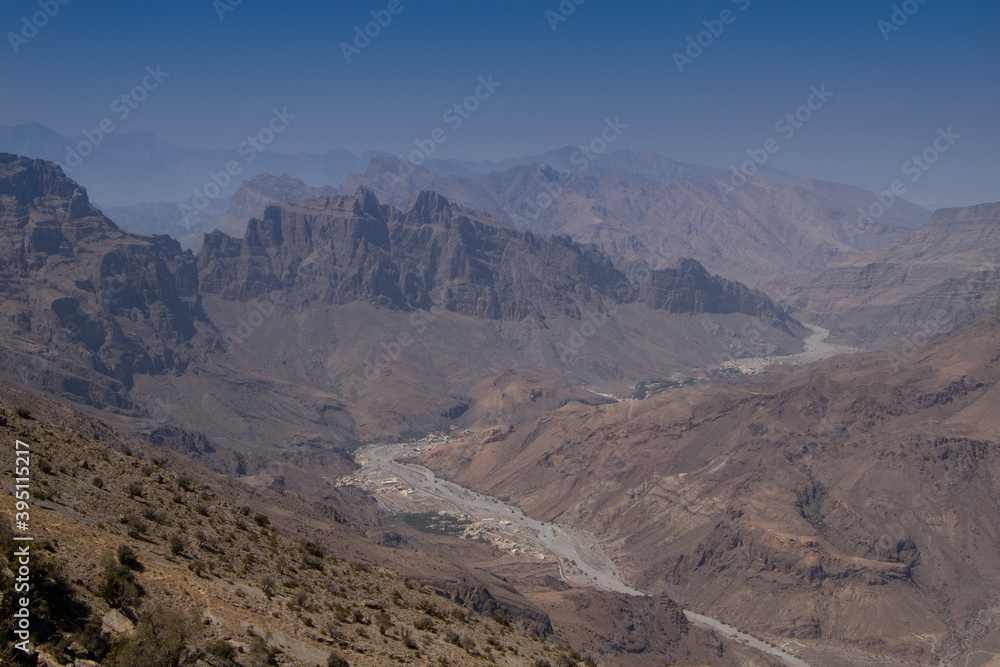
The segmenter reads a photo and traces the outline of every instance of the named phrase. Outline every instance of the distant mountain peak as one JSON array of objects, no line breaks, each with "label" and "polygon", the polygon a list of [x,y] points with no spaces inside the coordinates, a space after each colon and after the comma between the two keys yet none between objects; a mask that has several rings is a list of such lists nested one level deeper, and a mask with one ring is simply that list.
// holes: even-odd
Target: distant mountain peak
[{"label": "distant mountain peak", "polygon": [[443,196],[433,191],[419,190],[413,197],[407,205],[404,212],[409,217],[414,217],[422,222],[429,222],[435,214],[451,207],[451,203]]}]

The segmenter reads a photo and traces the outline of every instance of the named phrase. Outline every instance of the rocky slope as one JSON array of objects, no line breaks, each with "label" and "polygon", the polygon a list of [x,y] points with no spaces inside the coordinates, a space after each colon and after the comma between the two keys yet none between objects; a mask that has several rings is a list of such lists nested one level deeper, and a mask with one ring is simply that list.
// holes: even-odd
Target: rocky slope
[{"label": "rocky slope", "polygon": [[971,321],[996,306],[1000,288],[1000,204],[986,204],[978,206],[936,211],[929,225],[882,248],[854,255],[832,264],[819,276],[794,291],[789,302],[805,317],[831,328],[841,340],[894,347],[904,356],[915,345],[930,337]]},{"label": "rocky slope", "polygon": [[[493,664],[532,665],[544,655],[576,655],[573,664],[587,664],[581,655],[557,644],[547,617],[498,580],[480,577],[422,551],[381,548],[331,509],[306,505],[292,495],[251,490],[178,457],[51,403],[0,387],[0,431],[30,446],[34,561],[33,644],[52,665],[85,665],[87,659],[120,666],[216,664],[220,665],[318,665],[334,654],[354,665],[384,665],[388,661],[437,661],[439,656],[456,665]],[[0,606],[11,607],[13,543],[11,536],[12,499],[6,493],[0,501],[4,516],[0,531]],[[35,664],[12,648],[10,622],[3,622],[3,664]],[[3,464],[13,466],[13,448],[4,448]]]},{"label": "rocky slope", "polygon": [[[690,625],[670,599],[642,600],[566,586],[550,577],[529,583],[523,571],[500,578],[482,571],[483,560],[497,557],[490,548],[455,538],[430,538],[380,513],[369,498],[345,489],[337,506],[307,504],[292,493],[255,489],[47,400],[0,386],[0,434],[26,443],[30,457],[33,645],[39,652],[39,664],[84,667],[97,664],[131,667],[208,664],[221,666],[440,664],[569,665],[770,664],[752,651]],[[5,620],[0,623],[0,657],[6,665],[36,664],[12,648],[13,578],[15,534],[8,519],[15,511],[12,492],[0,494],[0,606]],[[14,447],[5,447],[0,461],[9,471],[14,465]],[[347,662],[326,662],[333,655]],[[566,606],[582,613],[565,614]]]},{"label": "rocky slope", "polygon": [[512,429],[494,431],[430,453],[424,463],[483,493],[509,497],[536,518],[576,523],[598,532],[639,590],[667,593],[689,608],[807,648],[801,655],[812,664],[862,664],[891,655],[903,664],[958,664],[978,651],[1000,653],[1000,532],[1000,504],[996,503],[1000,466],[996,408],[1000,371],[1000,313],[996,311],[976,324],[924,343],[903,363],[884,353],[823,362],[817,368],[779,369],[754,377],[665,392],[650,399],[597,407],[570,406]]},{"label": "rocky slope", "polygon": [[2,154],[0,158],[0,279],[4,297],[1,308],[11,341],[3,349],[5,370],[21,379],[86,402],[128,407],[127,391],[134,385],[136,374],[155,375],[183,372],[191,360],[190,349],[200,323],[204,323],[195,258],[167,236],[140,237],[121,231],[89,203],[86,191],[65,177],[56,165]]}]

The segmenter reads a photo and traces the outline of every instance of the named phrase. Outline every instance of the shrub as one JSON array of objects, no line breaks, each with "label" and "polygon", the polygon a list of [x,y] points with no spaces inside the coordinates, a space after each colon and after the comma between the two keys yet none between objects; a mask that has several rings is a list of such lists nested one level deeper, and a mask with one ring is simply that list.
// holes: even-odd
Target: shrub
[{"label": "shrub", "polygon": [[222,639],[209,644],[206,648],[207,652],[215,657],[228,662],[232,662],[235,658],[237,653],[235,648],[230,644]]},{"label": "shrub", "polygon": [[131,498],[140,497],[143,495],[143,491],[142,487],[139,483],[133,482],[128,484],[125,490],[126,492]]},{"label": "shrub", "polygon": [[136,584],[131,571],[128,567],[117,565],[112,565],[106,568],[104,576],[97,589],[97,595],[103,599],[113,608],[119,609],[135,605],[142,593],[141,589]]},{"label": "shrub", "polygon": [[322,559],[325,555],[325,551],[320,546],[313,542],[309,541],[306,541],[301,545],[304,552],[314,557]]},{"label": "shrub", "polygon": [[147,507],[142,509],[142,517],[160,525],[167,525],[170,523],[165,516],[154,507]]},{"label": "shrub", "polygon": [[119,564],[131,570],[140,570],[142,567],[138,560],[137,556],[132,548],[127,545],[120,545],[116,552],[117,559]]},{"label": "shrub", "polygon": [[263,528],[269,526],[270,524],[269,518],[265,515],[261,514],[256,514],[253,518],[253,520],[258,526]]},{"label": "shrub", "polygon": [[374,616],[374,624],[378,627],[380,634],[385,635],[387,630],[393,627],[390,615],[386,611],[381,611]]},{"label": "shrub", "polygon": [[327,667],[350,667],[350,663],[345,659],[335,652],[331,652],[327,660]]},{"label": "shrub", "polygon": [[423,616],[415,621],[413,624],[413,627],[418,630],[427,631],[431,631],[435,629],[435,625],[432,619],[428,616]]},{"label": "shrub", "polygon": [[191,491],[195,485],[195,481],[191,478],[187,476],[181,476],[176,479],[178,487],[185,491]]},{"label": "shrub", "polygon": [[186,546],[184,540],[178,535],[174,535],[169,538],[169,549],[174,556],[181,555],[184,551]]},{"label": "shrub", "polygon": [[18,417],[22,419],[29,420],[33,419],[31,414],[29,410],[23,407],[19,407],[15,409],[15,413]]},{"label": "shrub", "polygon": [[97,488],[99,489],[103,488],[103,481],[101,477],[94,477],[92,480],[92,485]]},{"label": "shrub", "polygon": [[180,612],[158,607],[141,619],[133,633],[118,640],[112,652],[116,667],[175,667],[179,662],[185,647],[185,638],[192,633],[194,624],[191,618]]},{"label": "shrub", "polygon": [[248,652],[249,658],[248,663],[249,667],[264,667],[277,664],[275,660],[275,651],[269,648],[264,639],[258,636],[255,636],[250,639]]},{"label": "shrub", "polygon": [[125,515],[125,522],[128,526],[128,533],[130,537],[137,539],[146,534],[148,530],[147,524],[135,514],[130,513]]}]

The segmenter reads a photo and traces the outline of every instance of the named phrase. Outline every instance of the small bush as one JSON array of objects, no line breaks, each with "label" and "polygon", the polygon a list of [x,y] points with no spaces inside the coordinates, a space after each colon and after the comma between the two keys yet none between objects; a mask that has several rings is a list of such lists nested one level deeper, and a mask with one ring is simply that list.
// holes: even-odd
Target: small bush
[{"label": "small bush", "polygon": [[183,554],[186,546],[184,540],[178,535],[174,535],[169,538],[169,548],[172,554],[176,556]]},{"label": "small bush", "polygon": [[19,418],[27,420],[32,420],[33,418],[29,410],[23,407],[19,407],[15,409],[15,413]]},{"label": "small bush", "polygon": [[119,564],[131,570],[141,570],[142,566],[138,560],[137,556],[133,549],[127,545],[120,545],[116,552],[117,559]]},{"label": "small bush", "polygon": [[94,477],[92,480],[92,485],[98,489],[102,489],[103,487],[103,481],[101,477]]},{"label": "small bush", "polygon": [[133,482],[128,484],[125,490],[130,498],[140,497],[143,495],[143,491],[142,487],[139,483]]},{"label": "small bush", "polygon": [[230,662],[235,659],[237,652],[233,646],[224,640],[219,640],[210,644],[206,648],[207,652],[215,657],[225,661]]},{"label": "small bush", "polygon": [[256,514],[253,518],[253,520],[258,526],[263,528],[269,526],[270,524],[269,518],[265,515],[261,514]]},{"label": "small bush", "polygon": [[314,557],[322,559],[325,555],[323,548],[311,541],[306,541],[301,545],[304,552]]},{"label": "small bush", "polygon": [[112,650],[113,663],[117,667],[173,667],[179,664],[186,642],[186,637],[191,635],[194,623],[191,618],[180,612],[158,608],[140,619],[134,632],[117,640],[116,645]]},{"label": "small bush", "polygon": [[128,532],[129,536],[138,539],[147,533],[148,527],[146,523],[137,515],[130,513],[125,516],[125,522],[128,526]]},{"label": "small bush", "polygon": [[113,565],[106,568],[104,577],[97,588],[97,595],[103,599],[113,608],[118,609],[134,606],[142,594],[141,590],[136,584],[131,571],[127,566]]},{"label": "small bush", "polygon": [[327,660],[327,667],[350,667],[350,663],[336,652],[331,652]]},{"label": "small bush", "polygon": [[423,616],[415,621],[413,624],[413,627],[418,630],[427,631],[431,631],[435,629],[435,625],[433,620],[428,616]]}]

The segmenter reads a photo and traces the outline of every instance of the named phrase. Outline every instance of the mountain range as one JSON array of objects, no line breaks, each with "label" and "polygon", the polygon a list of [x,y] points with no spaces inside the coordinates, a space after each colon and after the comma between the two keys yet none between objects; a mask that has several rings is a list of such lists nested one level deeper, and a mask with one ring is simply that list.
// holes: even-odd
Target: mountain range
[{"label": "mountain range", "polygon": [[[0,152],[0,427],[45,447],[44,509],[66,537],[52,551],[71,571],[78,614],[49,647],[60,658],[104,655],[84,634],[85,607],[105,619],[112,608],[95,577],[126,575],[89,557],[121,543],[148,568],[130,576],[161,603],[170,597],[160,581],[188,568],[175,584],[196,598],[207,585],[218,600],[191,606],[210,622],[198,633],[198,660],[222,664],[204,642],[236,641],[244,654],[261,647],[226,612],[252,597],[239,622],[269,629],[291,664],[318,662],[329,645],[361,664],[413,658],[407,638],[421,637],[420,651],[461,664],[586,664],[580,650],[611,664],[957,664],[1000,647],[996,415],[1000,325],[1000,206],[987,204],[932,213],[900,200],[869,224],[855,224],[874,196],[857,188],[764,171],[734,192],[720,186],[726,172],[626,150],[594,156],[582,170],[569,149],[498,163],[431,161],[419,168],[386,155],[277,156],[234,188],[178,227],[174,185],[221,154],[194,154],[123,133],[107,137],[107,153],[78,174],[128,191],[109,216],[90,201],[90,190],[50,161]],[[467,520],[475,491],[551,528],[559,525],[607,558],[620,586],[580,585],[584,563],[544,552],[542,530],[509,527],[542,555],[447,527]],[[402,442],[412,456],[367,487],[361,481],[380,445]],[[0,146],[53,147],[62,142],[40,125],[5,130]],[[163,181],[151,189],[119,180],[115,173],[152,158]],[[428,496],[414,513],[405,476],[426,467]],[[191,520],[202,527],[198,556],[171,545]],[[308,593],[275,593],[268,571]],[[765,640],[725,638],[723,621]],[[243,508],[254,504],[263,517],[248,534]],[[386,587],[411,578],[424,582],[395,596]],[[344,581],[326,590],[315,565]],[[200,509],[185,477],[202,479]],[[292,568],[264,544],[296,554]],[[444,479],[463,485],[447,502]],[[146,511],[146,533],[128,517]],[[236,571],[236,550],[254,555]],[[268,533],[267,515],[285,524]],[[204,570],[206,559],[230,574]]]},{"label": "mountain range", "polygon": [[0,364],[7,383],[44,390],[93,410],[110,411],[120,428],[151,430],[154,441],[191,451],[219,470],[247,477],[261,472],[279,452],[293,474],[284,475],[304,493],[324,495],[321,477],[347,469],[346,444],[353,439],[385,438],[405,428],[442,429],[526,418],[570,401],[601,402],[609,400],[586,387],[627,394],[651,373],[667,376],[685,367],[706,367],[735,356],[797,352],[807,331],[764,294],[709,274],[693,260],[683,264],[678,273],[656,272],[643,284],[634,284],[602,253],[561,236],[541,238],[430,193],[418,193],[403,211],[380,203],[370,191],[266,208],[263,218],[252,218],[242,239],[213,231],[196,257],[167,236],[140,236],[121,230],[88,203],[87,193],[50,163],[7,155],[0,158],[0,227],[6,240],[2,275],[7,343]]}]

